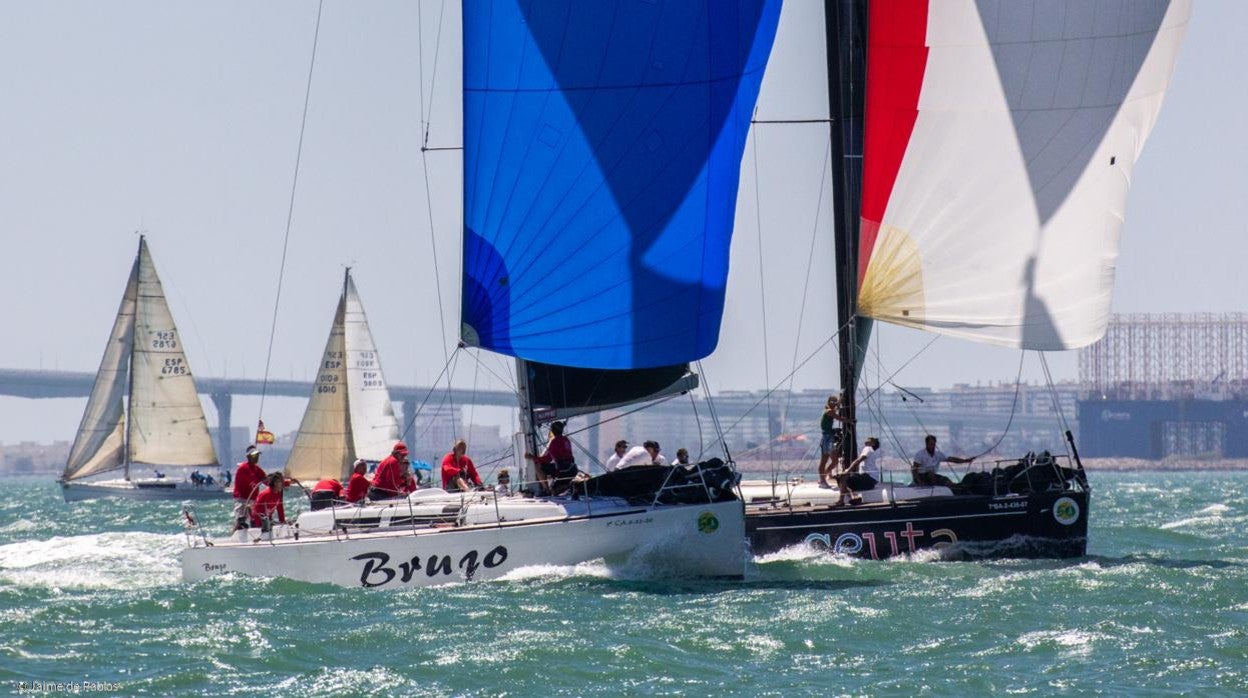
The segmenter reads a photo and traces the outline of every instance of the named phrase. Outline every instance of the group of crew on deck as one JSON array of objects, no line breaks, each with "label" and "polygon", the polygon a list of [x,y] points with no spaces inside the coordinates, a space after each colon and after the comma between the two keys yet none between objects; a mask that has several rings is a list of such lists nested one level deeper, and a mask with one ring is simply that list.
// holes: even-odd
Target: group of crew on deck
[{"label": "group of crew on deck", "polygon": [[[821,420],[820,462],[818,468],[820,488],[835,488],[840,492],[840,498],[833,506],[857,505],[863,502],[858,492],[872,490],[882,478],[879,462],[881,444],[879,439],[873,436],[866,438],[862,450],[845,468],[838,467],[842,461],[840,457],[842,430],[835,424],[846,419],[838,397],[834,395],[828,398]],[[937,446],[937,437],[928,433],[923,448],[916,452],[911,460],[912,485],[926,487],[953,487],[953,481],[937,472],[941,463],[968,464],[974,461],[974,457],[947,456]]]},{"label": "group of crew on deck", "polygon": [[[351,476],[345,486],[335,478],[320,479],[308,492],[311,510],[317,510],[345,503],[354,504],[405,497],[420,488],[420,481],[414,472],[406,444],[401,441],[395,443],[389,456],[379,461],[370,481],[368,462],[360,458],[354,462]],[[259,464],[261,453],[254,445],[248,447],[244,461],[238,464],[233,479],[234,515],[234,531],[253,527],[267,529],[271,523],[286,523],[283,501],[284,490],[293,485],[306,489],[298,479],[285,477],[281,471],[266,474]],[[558,495],[569,491],[574,483],[587,477],[577,467],[570,440],[564,433],[566,422],[551,423],[549,442],[541,455],[526,453],[526,458],[535,462],[539,489],[543,494]],[[450,491],[468,491],[485,487],[474,463],[467,453],[467,442],[461,439],[455,442],[451,451],[443,457],[440,468],[443,489]],[[630,447],[626,440],[615,444],[615,451],[604,466],[609,473],[636,465],[669,465],[657,442],[648,440],[641,446]],[[499,469],[494,492],[505,495],[511,494],[510,474],[507,469]],[[689,465],[689,458],[686,449],[680,448],[672,464]]]}]

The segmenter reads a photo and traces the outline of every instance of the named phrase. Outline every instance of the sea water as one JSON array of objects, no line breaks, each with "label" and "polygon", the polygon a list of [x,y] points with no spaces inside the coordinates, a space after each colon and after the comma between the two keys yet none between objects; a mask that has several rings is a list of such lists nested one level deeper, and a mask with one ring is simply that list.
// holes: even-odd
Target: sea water
[{"label": "sea water", "polygon": [[[1232,694],[1248,692],[1248,473],[1094,473],[1089,555],[1081,559],[941,562],[927,554],[887,561],[864,561],[797,549],[754,559],[744,582],[663,581],[638,568],[619,573],[599,564],[521,569],[502,581],[396,591],[364,591],[288,581],[227,576],[189,585],[180,581],[179,556],[185,545],[179,504],[102,499],[66,505],[51,480],[4,479],[6,498],[0,508],[0,693],[79,687],[83,693],[171,695],[678,695],[979,694],[1169,693]],[[199,504],[199,514],[219,529],[227,525],[229,501]]]}]

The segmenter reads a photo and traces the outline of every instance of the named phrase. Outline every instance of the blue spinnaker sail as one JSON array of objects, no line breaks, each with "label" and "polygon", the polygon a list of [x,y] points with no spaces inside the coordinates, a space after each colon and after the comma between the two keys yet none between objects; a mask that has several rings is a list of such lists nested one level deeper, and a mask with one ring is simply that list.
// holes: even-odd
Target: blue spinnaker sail
[{"label": "blue spinnaker sail", "polygon": [[587,368],[639,368],[678,364],[707,356],[718,341],[741,160],[748,128],[779,15],[779,0],[464,0],[464,265],[461,332],[466,343],[530,360]]}]

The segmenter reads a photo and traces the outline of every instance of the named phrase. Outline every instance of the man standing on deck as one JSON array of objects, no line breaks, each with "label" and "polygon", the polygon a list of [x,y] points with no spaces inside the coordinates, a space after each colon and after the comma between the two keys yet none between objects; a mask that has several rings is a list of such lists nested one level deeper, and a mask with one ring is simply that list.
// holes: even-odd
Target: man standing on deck
[{"label": "man standing on deck", "polygon": [[233,497],[235,502],[234,513],[235,524],[231,533],[249,527],[251,510],[258,494],[259,489],[266,476],[265,472],[258,465],[260,451],[253,445],[249,445],[244,462],[239,462],[234,476]]},{"label": "man standing on deck", "polygon": [[939,486],[952,487],[953,483],[946,477],[937,473],[940,463],[947,462],[958,464],[968,464],[973,462],[975,458],[967,458],[948,456],[936,447],[937,440],[934,435],[928,434],[925,439],[925,447],[916,453],[912,461],[912,473],[914,484],[921,486]]}]

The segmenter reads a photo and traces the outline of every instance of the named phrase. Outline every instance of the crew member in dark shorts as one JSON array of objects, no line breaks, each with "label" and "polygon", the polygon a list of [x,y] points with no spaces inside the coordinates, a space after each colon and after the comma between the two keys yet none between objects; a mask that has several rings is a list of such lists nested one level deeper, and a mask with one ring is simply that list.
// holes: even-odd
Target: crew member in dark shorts
[{"label": "crew member in dark shorts", "polygon": [[839,451],[843,432],[841,428],[835,426],[836,422],[845,420],[838,396],[834,395],[828,397],[821,419],[820,461],[818,467],[820,487],[827,488],[831,486],[827,481],[832,471],[836,470],[840,458]]},{"label": "crew member in dark shorts", "polygon": [[579,471],[574,458],[571,441],[563,433],[567,423],[560,421],[551,423],[550,431],[551,437],[544,453],[540,457],[529,453],[524,454],[527,459],[534,460],[537,466],[538,478],[544,491],[552,495],[558,495],[570,488],[572,481]]},{"label": "crew member in dark shorts", "polygon": [[250,514],[252,506],[266,477],[265,473],[258,464],[261,453],[254,445],[249,445],[244,461],[238,464],[236,472],[234,476],[233,497],[235,504],[233,513],[234,519],[234,527],[232,532],[249,527],[251,518]]},{"label": "crew member in dark shorts", "polygon": [[881,476],[878,460],[880,453],[880,441],[875,437],[868,437],[860,454],[847,468],[833,472],[841,498],[834,506],[841,506],[847,503],[857,505],[862,503],[862,497],[856,493],[873,489]]},{"label": "crew member in dark shorts", "polygon": [[315,511],[334,506],[341,497],[343,487],[337,479],[331,478],[326,478],[317,482],[310,495],[310,510]]}]

